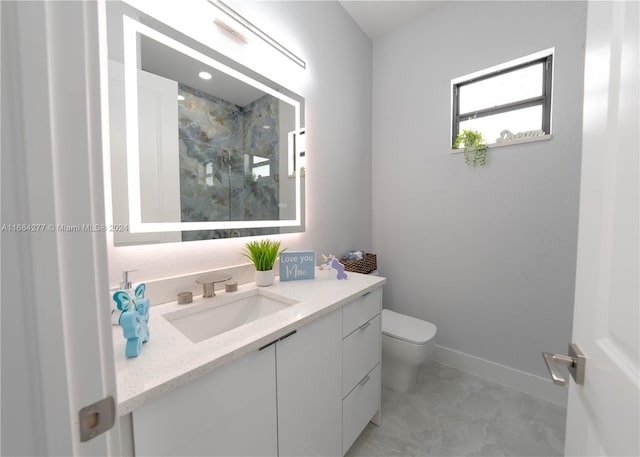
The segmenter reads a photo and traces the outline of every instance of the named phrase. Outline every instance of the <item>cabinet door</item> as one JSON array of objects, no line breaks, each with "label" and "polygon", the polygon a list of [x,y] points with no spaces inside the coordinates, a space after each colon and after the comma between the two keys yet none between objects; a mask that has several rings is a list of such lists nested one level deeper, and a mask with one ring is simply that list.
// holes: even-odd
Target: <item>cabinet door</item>
[{"label": "cabinet door", "polygon": [[341,310],[337,310],[301,328],[293,335],[277,343],[276,348],[278,419],[278,442],[279,456],[342,456],[342,444],[342,349]]},{"label": "cabinet door", "polygon": [[134,443],[136,456],[277,456],[277,436],[275,388],[275,347],[271,346],[261,351],[253,352],[189,383],[133,412]]}]

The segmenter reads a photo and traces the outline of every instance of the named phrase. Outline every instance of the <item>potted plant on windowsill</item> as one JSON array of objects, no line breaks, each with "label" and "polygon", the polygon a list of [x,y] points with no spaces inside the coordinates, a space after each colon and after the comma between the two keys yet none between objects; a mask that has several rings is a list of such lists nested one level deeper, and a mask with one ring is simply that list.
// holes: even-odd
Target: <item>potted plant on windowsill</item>
[{"label": "potted plant on windowsill", "polygon": [[245,245],[245,251],[241,253],[253,263],[256,270],[255,280],[258,286],[268,286],[272,284],[274,280],[274,273],[273,268],[276,260],[286,249],[280,249],[281,244],[280,241],[275,241],[268,239],[249,242]]},{"label": "potted plant on windowsill", "polygon": [[464,130],[458,134],[452,146],[455,149],[459,149],[462,145],[466,164],[473,167],[477,165],[484,166],[486,165],[488,146],[481,133],[477,131],[469,130]]}]

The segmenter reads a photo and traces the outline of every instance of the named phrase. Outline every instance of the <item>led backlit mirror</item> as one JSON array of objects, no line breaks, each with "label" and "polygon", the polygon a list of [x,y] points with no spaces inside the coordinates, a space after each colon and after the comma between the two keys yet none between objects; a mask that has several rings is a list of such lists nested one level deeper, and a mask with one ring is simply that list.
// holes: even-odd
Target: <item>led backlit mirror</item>
[{"label": "led backlit mirror", "polygon": [[305,162],[303,119],[304,99],[237,64],[121,2],[106,2],[108,34],[110,159],[113,224],[128,224],[131,233],[114,233],[115,245],[196,240],[227,237],[263,235],[304,230],[304,172]]}]

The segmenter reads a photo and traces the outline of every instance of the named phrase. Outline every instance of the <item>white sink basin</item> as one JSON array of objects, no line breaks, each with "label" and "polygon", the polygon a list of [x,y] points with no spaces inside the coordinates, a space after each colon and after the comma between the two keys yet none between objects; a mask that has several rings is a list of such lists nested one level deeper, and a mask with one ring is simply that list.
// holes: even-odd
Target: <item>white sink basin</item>
[{"label": "white sink basin", "polygon": [[169,313],[163,315],[172,325],[193,342],[197,343],[284,309],[299,302],[292,299],[272,293],[265,292],[261,289],[256,289],[229,300],[225,297],[211,299],[209,303],[188,308]]}]

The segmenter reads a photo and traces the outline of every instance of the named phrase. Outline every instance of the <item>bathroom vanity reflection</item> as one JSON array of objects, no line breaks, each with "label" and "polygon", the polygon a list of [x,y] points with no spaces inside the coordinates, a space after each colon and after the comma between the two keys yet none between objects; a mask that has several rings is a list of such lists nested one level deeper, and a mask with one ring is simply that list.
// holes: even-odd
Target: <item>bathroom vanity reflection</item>
[{"label": "bathroom vanity reflection", "polygon": [[304,101],[301,97],[249,70],[196,41],[123,2],[106,2],[108,37],[110,168],[113,223],[129,225],[131,233],[115,233],[115,245],[183,241],[304,231],[304,175],[305,162],[303,118]]}]

